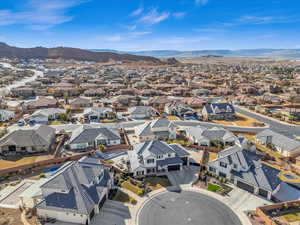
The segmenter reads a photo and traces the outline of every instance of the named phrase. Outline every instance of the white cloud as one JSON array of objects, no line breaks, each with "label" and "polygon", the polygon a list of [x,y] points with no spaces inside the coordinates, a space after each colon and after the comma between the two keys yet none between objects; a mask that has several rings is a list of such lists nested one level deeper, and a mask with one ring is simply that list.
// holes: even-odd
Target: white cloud
[{"label": "white cloud", "polygon": [[198,5],[206,5],[208,2],[208,0],[195,0],[195,3]]},{"label": "white cloud", "polygon": [[141,31],[139,32],[134,32],[130,34],[130,37],[135,38],[136,38],[147,35],[153,33],[149,31]]},{"label": "white cloud", "polygon": [[177,19],[181,19],[185,17],[186,16],[186,12],[177,12],[173,13],[173,16]]},{"label": "white cloud", "polygon": [[145,8],[141,7],[137,9],[131,13],[131,16],[138,16],[145,10],[143,9]]},{"label": "white cloud", "polygon": [[67,22],[72,20],[74,17],[67,15],[69,9],[75,6],[90,1],[88,0],[53,0],[49,1],[33,0],[27,0],[26,4],[24,5],[22,10],[17,11],[9,10],[0,10],[0,26],[17,24],[21,24],[26,25],[31,28],[40,30],[49,28],[53,26]]},{"label": "white cloud", "polygon": [[159,23],[169,18],[170,14],[171,13],[164,11],[166,12],[160,12],[156,10],[158,9],[152,9],[145,15],[140,18],[139,21],[140,22],[151,25]]}]

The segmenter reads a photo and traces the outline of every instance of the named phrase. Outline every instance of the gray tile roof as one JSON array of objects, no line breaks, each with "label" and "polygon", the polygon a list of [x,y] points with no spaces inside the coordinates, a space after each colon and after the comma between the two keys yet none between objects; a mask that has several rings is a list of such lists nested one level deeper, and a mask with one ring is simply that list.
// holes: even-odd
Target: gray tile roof
[{"label": "gray tile roof", "polygon": [[213,103],[211,104],[205,105],[204,107],[208,114],[234,114],[235,112],[235,110],[232,104],[224,103]]},{"label": "gray tile roof", "polygon": [[41,125],[41,126],[35,128],[27,129],[23,129],[15,130],[0,139],[0,146],[11,145],[15,145],[21,147],[43,146],[48,146],[50,145],[52,140],[55,135],[55,129],[45,125]]},{"label": "gray tile roof", "polygon": [[174,158],[169,158],[162,160],[157,160],[157,166],[163,166],[172,165],[183,164],[183,160],[182,162],[181,158],[177,157],[172,157]]},{"label": "gray tile roof", "polygon": [[98,204],[104,190],[107,186],[110,179],[111,179],[108,168],[100,164],[96,164],[96,160],[87,158],[81,160],[76,162],[70,162],[66,164],[60,169],[44,184],[41,187],[43,195],[43,201],[36,207],[46,209],[80,213],[83,214],[89,214],[96,204]]},{"label": "gray tile roof", "polygon": [[89,143],[94,142],[97,137],[101,135],[104,138],[110,140],[116,140],[120,139],[120,137],[117,130],[110,129],[105,127],[99,128],[93,128],[88,126],[84,126],[84,125],[75,130],[72,134],[70,139],[69,144],[84,143]]},{"label": "gray tile roof", "polygon": [[209,163],[208,165],[216,168],[220,166],[220,162],[224,162],[228,165],[234,165],[234,164],[238,165],[238,168],[242,168],[239,171],[232,169],[231,173],[235,177],[240,180],[255,186],[262,188],[266,190],[271,191],[275,190],[282,181],[279,179],[278,175],[280,171],[261,162],[261,156],[253,152],[247,150],[243,150],[238,147],[235,147],[224,150],[218,154],[219,158]]},{"label": "gray tile roof", "polygon": [[287,151],[291,151],[295,149],[300,147],[300,142],[275,132],[269,129],[267,129],[258,133],[256,136],[257,139],[262,140],[267,137],[270,136],[272,137],[272,142],[275,146],[279,146],[282,149]]},{"label": "gray tile roof", "polygon": [[[150,141],[134,145],[133,147],[133,151],[129,151],[128,154],[130,162],[131,167],[132,171],[140,167],[143,167],[143,158],[144,158],[150,155],[158,156],[159,155],[165,155],[175,153],[176,157],[175,158],[184,157],[189,155],[189,154],[181,145],[177,144],[172,144],[168,145],[167,143],[157,140],[153,140],[155,141]],[[171,157],[165,162],[172,162],[168,160],[171,160],[175,157]],[[159,161],[163,161],[165,160],[157,160],[157,162]]]},{"label": "gray tile roof", "polygon": [[[157,133],[158,137],[160,134],[157,132],[153,131],[153,128],[164,128],[168,129],[169,128],[176,127],[176,125],[172,122],[170,121],[166,118],[159,118],[161,119],[153,120],[154,121],[144,123],[136,127],[136,135],[141,136],[145,136],[156,135]],[[169,136],[169,133],[165,134],[161,134],[164,136]]]},{"label": "gray tile roof", "polygon": [[128,109],[128,112],[131,114],[147,114],[152,111],[155,111],[152,107],[148,106],[134,106],[136,107],[132,107]]}]

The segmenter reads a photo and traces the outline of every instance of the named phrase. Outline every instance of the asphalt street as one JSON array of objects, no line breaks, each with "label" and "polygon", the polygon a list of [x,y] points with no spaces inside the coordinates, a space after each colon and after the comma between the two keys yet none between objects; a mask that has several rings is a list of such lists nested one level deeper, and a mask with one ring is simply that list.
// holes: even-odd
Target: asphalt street
[{"label": "asphalt street", "polygon": [[242,225],[238,217],[231,209],[221,202],[211,197],[199,193],[188,191],[182,191],[181,193],[171,192],[165,192],[156,196],[145,204],[139,215],[139,225],[208,225]]},{"label": "asphalt street", "polygon": [[268,124],[270,129],[276,132],[289,137],[291,138],[295,138],[295,136],[300,136],[300,126],[291,126],[287,124],[283,124],[279,122],[273,121],[275,120],[267,119],[266,117],[260,116],[254,113],[235,107],[236,112],[240,113],[253,118],[260,121],[265,123]]}]

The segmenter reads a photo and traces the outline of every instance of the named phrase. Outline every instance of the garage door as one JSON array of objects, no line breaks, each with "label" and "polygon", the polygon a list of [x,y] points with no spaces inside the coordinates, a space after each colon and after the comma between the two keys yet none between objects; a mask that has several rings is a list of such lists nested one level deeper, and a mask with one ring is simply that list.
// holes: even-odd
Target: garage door
[{"label": "garage door", "polygon": [[168,166],[168,171],[175,171],[180,170],[180,165],[170,165],[172,166]]},{"label": "garage door", "polygon": [[240,181],[237,181],[237,187],[238,187],[249,192],[254,193],[254,187],[248,184],[244,183]]},{"label": "garage door", "polygon": [[268,192],[266,190],[260,189],[259,190],[259,195],[263,197],[268,198]]}]

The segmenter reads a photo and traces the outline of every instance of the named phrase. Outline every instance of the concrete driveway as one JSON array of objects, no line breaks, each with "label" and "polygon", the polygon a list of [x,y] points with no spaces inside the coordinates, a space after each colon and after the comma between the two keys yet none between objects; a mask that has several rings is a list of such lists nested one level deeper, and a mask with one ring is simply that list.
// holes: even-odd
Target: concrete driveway
[{"label": "concrete driveway", "polygon": [[250,193],[237,187],[233,186],[233,190],[225,197],[228,201],[230,206],[234,209],[238,210],[243,212],[251,210],[255,210],[256,208],[260,206],[272,204],[272,202]]},{"label": "concrete driveway", "polygon": [[91,223],[91,225],[125,225],[126,223],[125,221],[131,218],[131,215],[128,206],[124,205],[123,203],[109,200],[107,200],[102,208],[100,212],[100,214],[96,214]]},{"label": "concrete driveway", "polygon": [[196,179],[197,181],[197,176],[199,171],[199,167],[195,166],[191,166],[189,167],[184,167],[184,169],[180,171],[172,171],[167,173],[167,176],[173,186],[178,186],[186,184],[192,184]]}]

